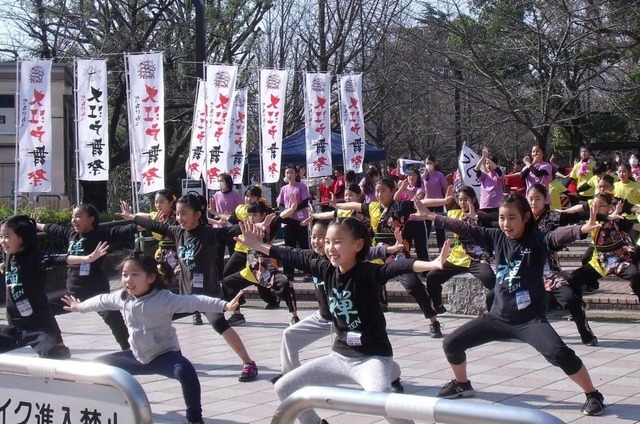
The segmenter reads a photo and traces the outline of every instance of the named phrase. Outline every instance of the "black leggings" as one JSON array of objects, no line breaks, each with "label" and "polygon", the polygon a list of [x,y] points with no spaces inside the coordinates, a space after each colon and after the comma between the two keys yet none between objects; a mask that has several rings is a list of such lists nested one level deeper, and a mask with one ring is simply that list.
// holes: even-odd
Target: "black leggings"
[{"label": "black leggings", "polygon": [[[223,291],[225,294],[225,299],[229,300],[234,298],[241,289],[255,285],[257,286],[261,297],[268,303],[272,303],[271,298],[275,298],[276,303],[280,297],[280,299],[284,300],[288,307],[290,312],[297,311],[297,305],[294,288],[285,275],[278,273],[274,276],[274,282],[272,287],[270,288],[255,284],[247,280],[238,272],[226,277],[223,281]],[[271,296],[267,299],[261,296],[263,292]],[[240,301],[240,305],[245,304],[244,297]]]},{"label": "black leggings", "polygon": [[[434,226],[435,230],[436,238],[438,248],[441,249],[444,244],[446,240],[446,234],[444,229],[440,228],[435,228]],[[426,220],[427,236],[427,241],[430,236],[433,223],[431,220]],[[440,212],[444,212],[444,207],[434,207],[430,209],[434,212],[438,213]]]},{"label": "black leggings", "polygon": [[486,303],[487,311],[490,311],[494,298],[494,289],[496,277],[489,264],[477,262],[471,262],[469,268],[454,265],[447,261],[441,270],[433,270],[428,272],[426,278],[426,283],[428,294],[432,301],[434,306],[437,307],[442,305],[442,285],[452,277],[464,273],[470,273],[475,277],[479,279],[485,288],[489,290],[486,296]]},{"label": "black leggings", "polygon": [[432,303],[425,286],[420,279],[415,273],[401,274],[398,278],[405,289],[416,301],[426,318],[434,317],[437,314],[433,308]]},{"label": "black leggings", "polygon": [[[603,277],[589,264],[586,264],[571,272],[568,278],[569,283],[574,289],[582,287],[584,285],[593,285],[597,288],[599,285],[598,280]],[[629,281],[632,289],[636,295],[640,300],[640,274],[637,265],[632,263],[619,273],[614,274],[623,279]]]},{"label": "black leggings", "polygon": [[496,317],[489,313],[485,313],[456,329],[444,339],[443,348],[447,359],[450,364],[459,365],[466,361],[466,350],[494,341],[503,340],[514,338],[523,341],[531,346],[544,356],[547,361],[553,365],[561,368],[565,374],[571,376],[578,372],[583,364],[580,358],[563,341],[546,319],[538,318],[519,324],[508,323]]},{"label": "black leggings", "polygon": [[425,221],[407,221],[403,228],[402,237],[405,240],[409,243],[409,248],[415,246],[416,257],[420,260],[429,261],[427,229]]},{"label": "black leggings", "polygon": [[234,252],[235,253],[234,249],[236,241],[231,240],[230,242],[224,243],[219,244],[216,249],[216,259],[215,259],[217,270],[225,270],[225,264],[224,260],[225,252],[228,248],[230,259]]},{"label": "black leggings", "polygon": [[[294,248],[298,247],[301,249],[308,249],[309,247],[308,231],[307,226],[302,226],[298,224],[289,224],[283,228],[284,232],[284,236],[285,246]],[[283,269],[284,274],[289,275],[294,274],[294,267],[290,265],[284,264]]]},{"label": "black leggings", "polygon": [[574,290],[569,284],[554,288],[550,294],[549,292],[550,297],[563,308],[569,311],[580,335],[583,343],[587,343],[593,339],[594,335],[588,323],[583,301],[579,290]]}]

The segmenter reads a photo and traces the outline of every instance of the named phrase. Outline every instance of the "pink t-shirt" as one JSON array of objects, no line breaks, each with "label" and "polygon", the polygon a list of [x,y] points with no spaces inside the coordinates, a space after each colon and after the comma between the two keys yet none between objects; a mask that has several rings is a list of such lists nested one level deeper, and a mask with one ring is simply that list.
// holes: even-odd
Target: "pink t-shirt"
[{"label": "pink t-shirt", "polygon": [[[298,182],[292,184],[287,184],[282,187],[277,198],[277,204],[286,206],[284,208],[289,208],[291,204],[291,199],[290,201],[291,194],[294,194],[299,205],[305,200],[310,198],[308,187],[302,183]],[[308,208],[304,207],[294,212],[291,218],[300,221],[302,221],[309,217],[309,213]]]},{"label": "pink t-shirt", "polygon": [[243,196],[236,191],[232,190],[224,194],[221,190],[216,192],[213,197],[214,201],[214,205],[216,212],[224,214],[229,214],[233,213],[237,206],[244,202]]},{"label": "pink t-shirt", "polygon": [[[525,179],[526,187],[527,191],[532,186],[536,184],[540,184],[547,188],[547,192],[549,192],[549,185],[550,181],[554,178],[553,173],[553,168],[551,164],[547,162],[542,162],[531,165],[540,171],[545,170],[548,174],[543,176],[538,177],[531,172],[528,173]],[[546,203],[546,204],[550,204],[551,202],[549,194],[547,193]]]},{"label": "pink t-shirt", "polygon": [[366,178],[362,178],[362,179],[359,184],[360,188],[362,189],[363,201],[363,202],[367,203],[371,203],[372,202],[377,201],[375,190],[374,188],[374,191],[370,193],[365,191],[365,186]]},{"label": "pink t-shirt", "polygon": [[446,189],[448,187],[448,183],[445,176],[439,170],[429,174],[428,179],[423,179],[423,186],[425,189],[427,198],[439,199],[444,198],[443,193]]},{"label": "pink t-shirt", "polygon": [[[409,185],[402,194],[401,196],[401,200],[404,201],[411,201],[417,194],[422,193],[426,193],[424,186],[420,187],[414,187]],[[410,216],[409,221],[424,221],[421,219],[411,217]]]},{"label": "pink t-shirt", "polygon": [[500,177],[496,171],[492,174],[481,171],[479,179],[481,186],[481,193],[479,205],[481,210],[482,209],[498,208],[504,196],[503,191],[503,186],[504,176],[500,174]]}]

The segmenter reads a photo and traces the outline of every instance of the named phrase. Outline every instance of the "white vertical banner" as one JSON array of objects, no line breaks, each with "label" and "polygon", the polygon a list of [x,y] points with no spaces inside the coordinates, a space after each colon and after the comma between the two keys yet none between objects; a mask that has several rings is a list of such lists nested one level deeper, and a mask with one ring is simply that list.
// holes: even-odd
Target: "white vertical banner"
[{"label": "white vertical banner", "polygon": [[481,158],[482,157],[466,145],[464,142],[462,148],[460,155],[458,165],[459,174],[461,178],[463,185],[472,187],[476,193],[476,197],[480,200],[481,192],[481,184],[477,177],[474,169],[476,165]]},{"label": "white vertical banner", "polygon": [[206,117],[206,128],[205,133],[207,158],[206,163],[206,175],[205,180],[208,189],[213,190],[219,189],[217,178],[220,173],[227,172],[227,157],[229,153],[231,115],[233,95],[237,73],[237,66],[223,65],[206,65],[205,91]]},{"label": "white vertical banner", "polygon": [[364,115],[362,101],[362,74],[357,75],[344,75],[339,78],[341,129],[343,144],[343,150],[344,166],[345,170],[353,170],[357,173],[362,173],[365,151],[365,142]]},{"label": "white vertical banner", "polygon": [[52,147],[51,78],[52,60],[47,60],[21,61],[19,92],[20,99],[19,108],[18,149],[19,149],[18,192],[51,192],[51,164],[53,159],[51,155]]},{"label": "white vertical banner", "polygon": [[164,176],[165,170],[164,93],[163,68],[163,53],[145,54],[127,55],[129,88],[128,99],[129,115],[132,122],[129,122],[132,147],[135,161],[136,181],[141,183],[139,194],[146,194],[165,188]]},{"label": "white vertical banner", "polygon": [[83,60],[78,59],[76,63],[76,131],[78,143],[78,163],[77,176],[78,180],[95,181],[107,181],[109,172],[108,107],[107,80],[107,69],[106,60],[95,59]]},{"label": "white vertical banner", "polygon": [[333,167],[332,165],[330,109],[330,101],[331,75],[327,73],[307,73],[305,77],[306,81],[305,88],[305,124],[306,146],[306,160],[307,176],[313,178],[331,175]]},{"label": "white vertical banner", "polygon": [[205,85],[203,80],[198,79],[196,91],[196,95],[190,142],[189,153],[185,166],[187,178],[197,180],[201,178],[205,164],[206,156],[205,133],[206,117],[205,94]]},{"label": "white vertical banner", "polygon": [[262,166],[263,182],[268,183],[276,182],[280,179],[281,157],[286,90],[288,75],[287,70],[274,70],[262,69],[260,72],[260,85],[259,89],[260,105],[260,121]]},{"label": "white vertical banner", "polygon": [[239,90],[236,90],[234,95],[233,106],[231,117],[231,126],[230,153],[227,157],[227,171],[232,177],[234,184],[241,184],[243,179],[244,165],[246,154],[247,116],[247,88]]}]

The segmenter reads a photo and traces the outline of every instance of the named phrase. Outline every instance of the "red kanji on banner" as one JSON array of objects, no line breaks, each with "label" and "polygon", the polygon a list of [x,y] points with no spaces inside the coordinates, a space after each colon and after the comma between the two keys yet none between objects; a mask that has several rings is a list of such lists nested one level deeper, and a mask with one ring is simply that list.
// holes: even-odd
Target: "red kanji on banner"
[{"label": "red kanji on banner", "polygon": [[219,94],[219,101],[221,102],[214,107],[218,108],[227,109],[228,101],[229,103],[229,98],[221,94]]},{"label": "red kanji on banner", "polygon": [[157,137],[161,130],[158,128],[158,124],[156,123],[152,125],[152,127],[146,129],[145,133],[150,136],[152,136],[157,142]]},{"label": "red kanji on banner", "polygon": [[207,171],[207,177],[209,181],[209,183],[213,183],[215,179],[219,176],[220,169],[213,167],[214,168],[209,168]]},{"label": "red kanji on banner", "polygon": [[41,185],[43,180],[45,181],[49,181],[46,177],[46,171],[42,169],[38,169],[34,171],[29,173],[28,172],[28,177],[31,181],[31,184],[35,187]]},{"label": "red kanji on banner", "polygon": [[360,155],[356,155],[358,156],[353,157],[350,162],[355,168],[359,168],[362,163],[362,156]]},{"label": "red kanji on banner", "polygon": [[276,174],[277,172],[277,165],[274,161],[268,168],[268,171],[272,176]]},{"label": "red kanji on banner", "polygon": [[154,98],[156,97],[158,93],[158,89],[149,86],[145,84],[145,88],[147,95],[148,96],[141,101],[145,103],[149,101],[156,103],[158,101]]},{"label": "red kanji on banner", "polygon": [[37,138],[39,142],[43,143],[42,139],[42,136],[47,132],[43,131],[43,126],[39,126],[32,130],[31,129],[30,134],[31,136]]},{"label": "red kanji on banner", "polygon": [[192,162],[194,163],[190,163],[188,167],[190,175],[198,172],[199,170],[199,164],[196,162]]},{"label": "red kanji on banner", "polygon": [[152,184],[155,178],[160,178],[160,176],[156,173],[158,172],[158,168],[154,167],[148,169],[148,171],[141,174],[141,176],[145,181],[145,183],[149,186]]},{"label": "red kanji on banner", "polygon": [[46,93],[38,91],[39,90],[34,89],[34,93],[33,98],[35,99],[28,104],[32,105],[36,104],[41,107],[45,106],[41,103],[44,99],[46,95]]},{"label": "red kanji on banner", "polygon": [[235,177],[241,174],[241,169],[238,167],[236,167],[229,170],[229,174],[233,177]]},{"label": "red kanji on banner", "polygon": [[270,95],[271,101],[271,102],[268,106],[267,104],[267,108],[273,108],[277,109],[279,107],[277,106],[280,100],[280,98],[272,94]]},{"label": "red kanji on banner", "polygon": [[326,157],[318,157],[317,159],[313,161],[313,167],[318,171],[322,171],[323,168],[327,166],[328,166],[327,159]]}]

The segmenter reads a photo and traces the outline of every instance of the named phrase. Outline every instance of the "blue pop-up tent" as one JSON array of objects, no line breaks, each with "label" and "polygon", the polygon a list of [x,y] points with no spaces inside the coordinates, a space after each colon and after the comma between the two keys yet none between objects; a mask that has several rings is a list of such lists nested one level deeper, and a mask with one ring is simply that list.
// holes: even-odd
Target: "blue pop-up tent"
[{"label": "blue pop-up tent", "polygon": [[[306,149],[305,130],[303,129],[283,139],[282,146],[282,156],[281,162],[283,165],[292,164],[300,165],[306,163]],[[342,164],[343,160],[342,153],[342,139],[340,134],[331,132],[331,138],[332,160],[333,165]],[[384,161],[386,157],[386,151],[381,149],[365,144],[365,162],[377,162]],[[260,151],[254,151],[248,154],[248,163],[251,168],[258,168],[260,165]]]}]

